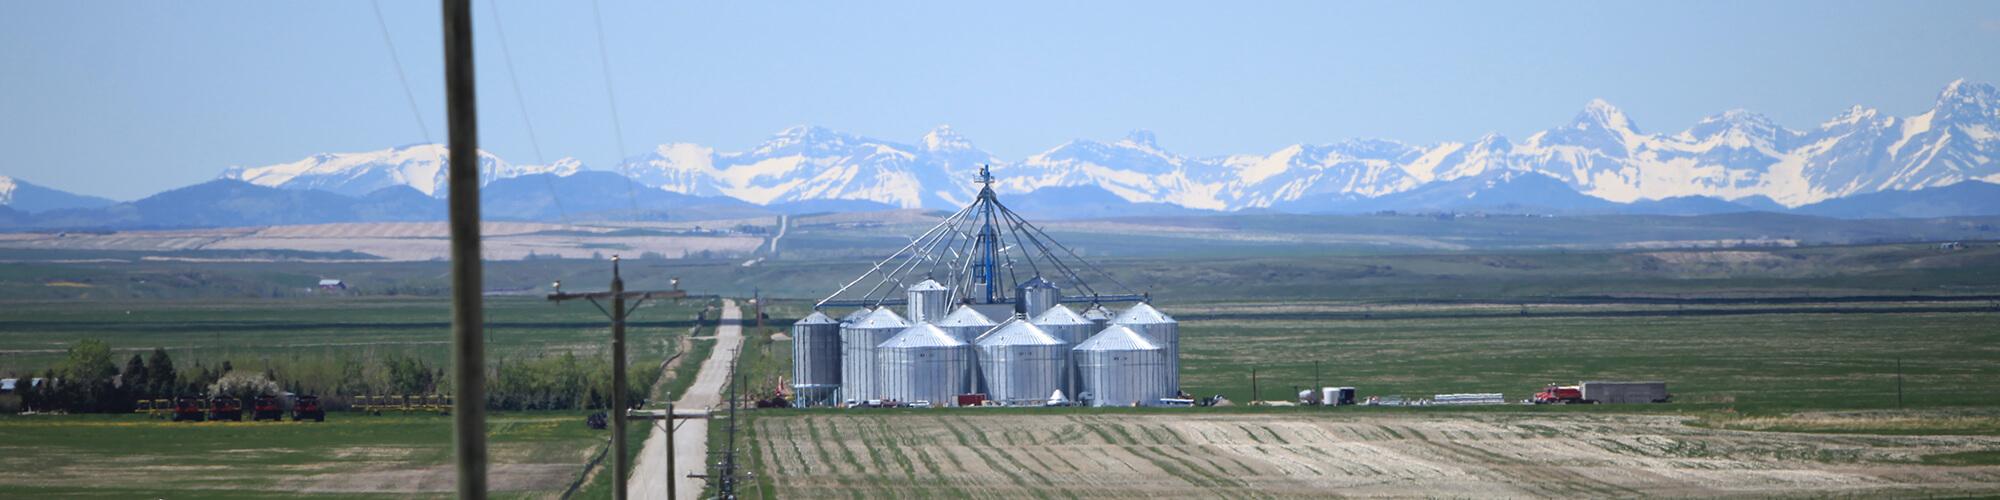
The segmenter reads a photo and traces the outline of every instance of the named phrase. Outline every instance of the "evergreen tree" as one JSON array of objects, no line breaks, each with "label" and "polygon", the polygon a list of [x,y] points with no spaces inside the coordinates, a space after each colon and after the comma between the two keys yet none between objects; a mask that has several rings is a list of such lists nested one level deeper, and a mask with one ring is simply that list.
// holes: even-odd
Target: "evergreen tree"
[{"label": "evergreen tree", "polygon": [[161,348],[156,348],[149,357],[147,364],[147,381],[149,385],[146,392],[157,397],[168,397],[173,396],[178,392],[179,380],[172,361],[167,352]]},{"label": "evergreen tree", "polygon": [[129,359],[122,372],[121,387],[127,395],[143,398],[148,398],[152,396],[149,378],[150,373],[145,366],[142,355],[134,353]]}]

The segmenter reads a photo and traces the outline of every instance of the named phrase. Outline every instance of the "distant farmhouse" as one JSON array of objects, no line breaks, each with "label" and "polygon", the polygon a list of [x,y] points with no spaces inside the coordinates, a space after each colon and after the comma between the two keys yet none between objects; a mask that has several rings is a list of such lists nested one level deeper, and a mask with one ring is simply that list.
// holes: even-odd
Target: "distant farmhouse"
[{"label": "distant farmhouse", "polygon": [[336,279],[322,279],[318,281],[317,289],[323,292],[344,291],[348,288],[342,280]]}]

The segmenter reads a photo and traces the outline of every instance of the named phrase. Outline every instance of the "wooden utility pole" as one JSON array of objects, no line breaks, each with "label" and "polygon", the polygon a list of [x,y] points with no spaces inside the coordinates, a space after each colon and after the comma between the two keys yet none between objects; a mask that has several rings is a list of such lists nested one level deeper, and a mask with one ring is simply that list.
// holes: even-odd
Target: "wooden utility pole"
[{"label": "wooden utility pole", "polygon": [[454,450],[458,496],[466,500],[487,498],[487,456],[485,418],[482,255],[481,250],[477,130],[473,41],[470,0],[441,0],[449,150],[448,198],[451,238],[452,312],[452,345],[454,385]]},{"label": "wooden utility pole", "polygon": [[[616,500],[625,500],[629,494],[625,476],[628,469],[626,430],[629,407],[626,398],[628,384],[626,378],[625,320],[629,313],[626,304],[626,298],[635,298],[634,309],[646,300],[656,298],[682,298],[687,294],[679,289],[664,291],[626,291],[619,270],[620,257],[613,255],[613,275],[609,292],[573,293],[562,292],[560,280],[554,284],[555,291],[547,296],[548,300],[559,303],[564,301],[582,299],[590,302],[612,320],[612,372],[613,385],[611,399],[613,454],[613,493]],[[604,311],[598,299],[609,299],[613,305],[609,311]],[[674,281],[677,289],[678,279]]]}]

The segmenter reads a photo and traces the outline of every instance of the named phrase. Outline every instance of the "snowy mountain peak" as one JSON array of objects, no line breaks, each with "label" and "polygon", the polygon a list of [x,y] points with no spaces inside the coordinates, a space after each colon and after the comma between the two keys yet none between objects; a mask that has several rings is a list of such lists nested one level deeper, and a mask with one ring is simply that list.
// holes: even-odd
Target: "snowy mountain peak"
[{"label": "snowy mountain peak", "polygon": [[[220,178],[240,180],[256,185],[294,189],[316,189],[354,196],[364,195],[382,188],[400,185],[413,188],[428,195],[442,197],[448,176],[448,148],[441,144],[415,144],[375,151],[355,153],[321,153],[295,162],[251,168],[231,167],[221,174]],[[519,176],[522,172],[489,153],[482,150],[479,154],[481,184],[502,178]]]},{"label": "snowy mountain peak", "polygon": [[957,132],[950,125],[939,125],[923,136],[923,142],[926,150],[934,152],[951,151],[963,151],[976,149],[972,143]]},{"label": "snowy mountain peak", "polygon": [[1940,117],[1948,120],[1961,117],[1972,119],[1992,119],[2000,116],[1996,111],[2000,106],[2000,90],[1993,85],[1984,83],[1970,82],[1960,79],[1949,84],[1938,96],[1935,106],[1940,113]]},{"label": "snowy mountain peak", "polygon": [[1617,131],[1637,132],[1637,128],[1623,112],[1604,99],[1598,98],[1590,101],[1585,107],[1571,122],[1571,127],[1580,130],[1587,130],[1594,127]]},{"label": "snowy mountain peak", "polygon": [[18,185],[13,178],[5,176],[0,176],[0,205],[7,205],[11,203],[14,191],[16,190]]},{"label": "snowy mountain peak", "polygon": [[1153,151],[1158,151],[1157,142],[1155,134],[1151,130],[1138,129],[1130,132],[1118,145]]},{"label": "snowy mountain peak", "polygon": [[1860,105],[1855,105],[1828,121],[1821,123],[1820,128],[1824,130],[1850,126],[1877,121],[1880,114],[1878,110]]}]

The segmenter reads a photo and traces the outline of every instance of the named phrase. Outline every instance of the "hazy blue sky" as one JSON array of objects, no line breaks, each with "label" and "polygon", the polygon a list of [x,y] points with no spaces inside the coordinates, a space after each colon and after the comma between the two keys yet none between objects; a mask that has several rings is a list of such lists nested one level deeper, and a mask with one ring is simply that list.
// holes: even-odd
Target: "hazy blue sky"
[{"label": "hazy blue sky", "polygon": [[[1137,127],[1155,130],[1165,148],[1197,156],[1271,151],[1288,144],[1373,136],[1416,142],[1470,140],[1491,131],[1517,138],[1567,121],[1588,99],[1602,97],[1623,108],[1644,131],[1678,131],[1708,114],[1739,107],[1760,111],[1793,128],[1810,127],[1857,103],[1902,115],[1920,113],[1952,78],[2000,82],[2000,2],[1673,2],[1521,6],[1498,2],[1389,7],[1320,2],[1226,6],[1220,2],[997,2],[975,7],[963,2],[703,2],[695,5],[605,0],[602,6],[626,148],[614,146],[589,2],[498,1],[527,104],[549,160],[572,155],[599,169],[663,142],[698,142],[731,151],[753,145],[788,125],[811,124],[909,143],[937,124],[951,124],[977,144],[1012,161],[1074,138],[1114,139]],[[422,141],[368,2],[6,2],[0,15],[0,173],[61,189],[125,199],[209,179],[228,166],[282,163],[320,152],[362,151]],[[475,0],[482,146],[517,163],[535,163],[501,55],[490,0]],[[434,142],[444,138],[438,9],[433,2],[382,1],[382,9]]]}]

